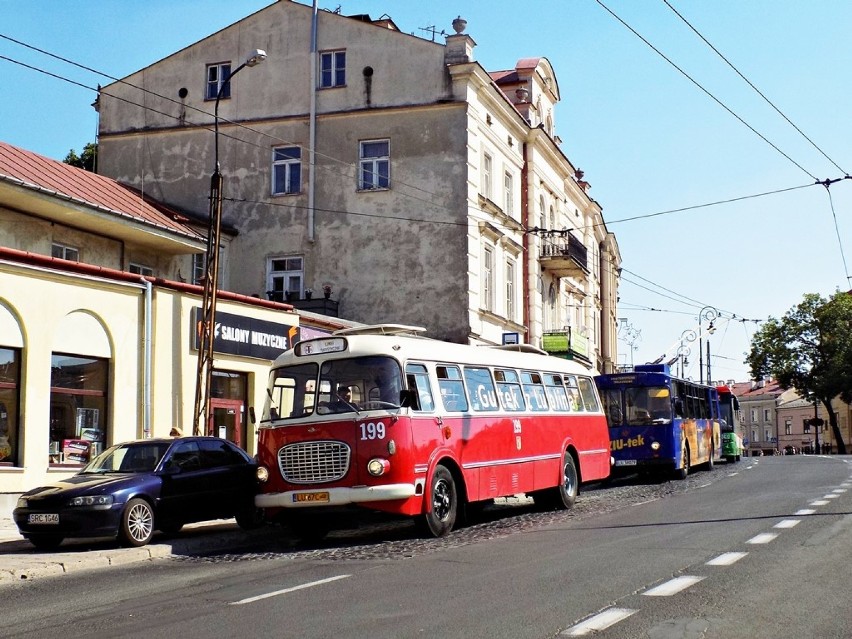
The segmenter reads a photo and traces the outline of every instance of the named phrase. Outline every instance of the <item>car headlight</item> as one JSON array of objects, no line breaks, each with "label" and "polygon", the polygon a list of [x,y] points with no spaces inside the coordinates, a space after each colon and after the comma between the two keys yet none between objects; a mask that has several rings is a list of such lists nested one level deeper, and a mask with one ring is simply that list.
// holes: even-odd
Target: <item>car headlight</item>
[{"label": "car headlight", "polygon": [[28,506],[28,502],[27,498],[23,497],[19,497],[16,504],[16,508],[27,508]]},{"label": "car headlight", "polygon": [[390,464],[388,460],[381,458],[372,458],[367,465],[367,470],[370,475],[378,477],[388,472],[390,468]]},{"label": "car headlight", "polygon": [[263,466],[258,466],[256,470],[256,477],[259,482],[264,483],[268,481],[269,475],[268,469]]},{"label": "car headlight", "polygon": [[101,506],[113,504],[115,498],[111,495],[94,495],[92,496],[81,496],[75,497],[68,501],[68,505],[73,507],[80,506]]}]

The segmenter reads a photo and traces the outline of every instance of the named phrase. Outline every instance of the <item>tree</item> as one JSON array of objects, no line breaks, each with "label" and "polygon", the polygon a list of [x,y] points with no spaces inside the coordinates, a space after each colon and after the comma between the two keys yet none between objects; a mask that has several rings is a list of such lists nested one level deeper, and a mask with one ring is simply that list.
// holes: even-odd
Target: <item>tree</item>
[{"label": "tree", "polygon": [[816,294],[806,294],[802,302],[788,312],[781,320],[770,318],[753,337],[747,360],[754,380],[770,374],[784,387],[793,388],[803,397],[811,398],[825,407],[828,413],[830,425],[841,455],[847,452],[831,402],[838,396],[847,404],[852,403],[852,294],[838,291],[828,300]]},{"label": "tree", "polygon": [[82,153],[78,156],[75,150],[71,149],[64,160],[64,163],[92,172],[96,172],[97,160],[97,152],[98,148],[96,143],[87,143],[84,147]]}]

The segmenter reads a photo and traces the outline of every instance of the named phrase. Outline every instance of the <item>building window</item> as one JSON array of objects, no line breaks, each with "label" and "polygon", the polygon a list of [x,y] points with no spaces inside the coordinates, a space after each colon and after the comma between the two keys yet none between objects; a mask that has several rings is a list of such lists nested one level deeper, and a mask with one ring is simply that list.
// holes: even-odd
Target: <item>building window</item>
[{"label": "building window", "polygon": [[542,230],[547,229],[546,210],[546,206],[544,196],[541,196],[539,200],[539,218],[540,220],[539,225]]},{"label": "building window", "polygon": [[506,171],[504,175],[504,190],[505,194],[504,211],[507,215],[512,215],[514,199],[513,179],[512,172]]},{"label": "building window", "polygon": [[791,435],[792,433],[792,420],[788,419],[785,422],[785,435]]},{"label": "building window", "polygon": [[320,88],[328,88],[341,86],[345,86],[345,70],[346,54],[345,50],[340,50],[336,51],[326,51],[320,53]]},{"label": "building window", "polygon": [[482,194],[486,199],[491,199],[492,189],[492,180],[493,162],[492,157],[486,153],[483,155]]},{"label": "building window", "polygon": [[758,421],[758,413],[757,409],[751,409],[751,422],[754,423]]},{"label": "building window", "polygon": [[494,283],[494,257],[492,247],[487,246],[483,248],[482,265],[482,307],[488,311],[493,311]]},{"label": "building window", "polygon": [[389,140],[361,141],[359,157],[360,159],[359,190],[365,190],[386,189],[390,187],[389,178]]},{"label": "building window", "polygon": [[272,173],[272,195],[291,194],[298,194],[301,190],[301,149],[297,147],[281,147],[273,149]]},{"label": "building window", "polygon": [[764,441],[766,442],[770,442],[772,438],[771,437],[771,433],[770,429],[766,428],[768,429],[764,429]]},{"label": "building window", "polygon": [[192,283],[198,285],[202,285],[205,277],[206,263],[206,253],[201,253],[193,254],[192,259]]},{"label": "building window", "polygon": [[0,348],[0,466],[11,466],[17,464],[19,449],[19,435],[18,431],[20,406],[19,390],[20,380],[20,353],[19,349]]},{"label": "building window", "polygon": [[754,443],[758,443],[759,441],[757,430],[752,429],[752,440]]},{"label": "building window", "polygon": [[[217,97],[224,98],[230,98],[230,84],[228,81],[231,74],[231,63],[219,63],[207,65],[205,100],[216,100]],[[221,88],[221,95],[218,94]]]},{"label": "building window", "polygon": [[766,422],[770,421],[771,417],[770,416],[771,412],[770,409],[764,409],[764,413],[763,417],[765,422]]},{"label": "building window", "polygon": [[811,425],[810,426],[809,419],[807,418],[803,418],[803,432],[807,434],[809,434]]},{"label": "building window", "polygon": [[303,257],[279,257],[277,258],[269,258],[267,264],[267,293],[270,300],[277,301],[286,301],[288,293],[298,299],[302,297],[304,276],[304,266]]},{"label": "building window", "polygon": [[130,273],[137,274],[150,277],[154,277],[154,272],[152,268],[147,266],[135,263],[130,263],[128,269]]},{"label": "building window", "polygon": [[107,391],[109,367],[108,360],[55,353],[52,356],[50,403],[49,458],[51,464],[66,464],[81,465],[86,463],[95,455],[102,451],[107,440]]},{"label": "building window", "polygon": [[53,243],[51,249],[51,257],[74,261],[79,261],[79,249],[58,243]]},{"label": "building window", "polygon": [[510,320],[515,321],[515,275],[516,267],[514,259],[507,259],[506,264],[506,317]]}]

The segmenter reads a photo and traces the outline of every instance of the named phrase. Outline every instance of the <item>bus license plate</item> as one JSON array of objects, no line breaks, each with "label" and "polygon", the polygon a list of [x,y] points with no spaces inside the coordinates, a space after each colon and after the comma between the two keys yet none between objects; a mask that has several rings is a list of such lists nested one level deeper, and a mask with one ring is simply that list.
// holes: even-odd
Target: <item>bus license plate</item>
[{"label": "bus license plate", "polygon": [[43,513],[32,513],[28,515],[28,523],[33,524],[59,524],[59,515],[54,513],[55,514]]},{"label": "bus license plate", "polygon": [[297,493],[293,495],[294,502],[301,503],[329,503],[329,492],[309,492],[307,493]]},{"label": "bus license plate", "polygon": [[637,460],[616,460],[615,465],[618,466],[633,466],[637,465]]}]

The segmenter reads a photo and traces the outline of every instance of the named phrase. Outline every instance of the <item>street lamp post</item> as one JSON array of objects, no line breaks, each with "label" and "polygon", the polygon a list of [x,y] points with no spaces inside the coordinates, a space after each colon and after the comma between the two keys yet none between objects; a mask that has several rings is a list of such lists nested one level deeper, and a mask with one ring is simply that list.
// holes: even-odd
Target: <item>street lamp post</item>
[{"label": "street lamp post", "polygon": [[691,353],[691,350],[687,343],[695,341],[696,337],[695,331],[691,329],[685,329],[680,338],[680,345],[677,351],[678,358],[680,359],[680,377],[685,379],[685,368],[688,363],[688,357]]},{"label": "street lamp post", "polygon": [[209,225],[207,241],[203,292],[201,313],[196,319],[196,328],[198,340],[198,359],[193,421],[193,434],[198,435],[206,433],[210,410],[210,395],[212,380],[214,353],[214,332],[218,285],[221,222],[223,197],[222,192],[223,179],[220,171],[219,154],[219,122],[218,109],[223,92],[235,75],[245,67],[253,67],[266,59],[266,52],[258,49],[243,63],[231,72],[221,83],[217,92],[214,109],[214,150],[215,168],[211,177],[209,211]]},{"label": "street lamp post", "polygon": [[[703,339],[702,320],[706,320],[709,322],[707,330],[708,334],[715,332],[714,320],[719,317],[719,311],[711,306],[706,306],[701,309],[698,316],[699,324],[699,355],[700,377],[700,383],[704,383],[703,344]],[[711,370],[710,357],[709,338],[707,344],[707,383],[711,384]]]}]

